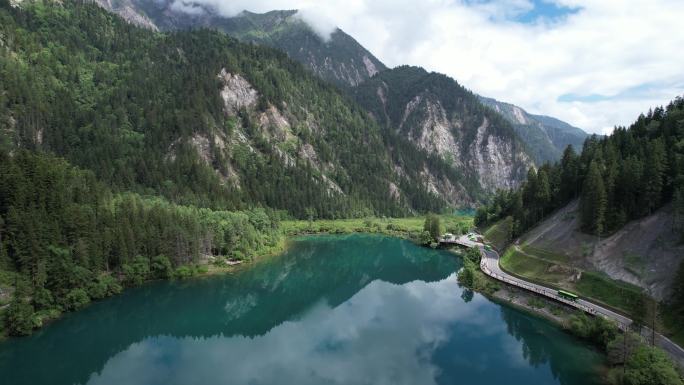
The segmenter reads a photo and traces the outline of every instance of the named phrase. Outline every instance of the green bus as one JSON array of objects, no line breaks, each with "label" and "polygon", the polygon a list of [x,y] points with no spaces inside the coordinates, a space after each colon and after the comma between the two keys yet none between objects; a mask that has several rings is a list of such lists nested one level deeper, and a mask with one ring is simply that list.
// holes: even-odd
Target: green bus
[{"label": "green bus", "polygon": [[488,251],[492,251],[492,247],[489,245],[484,245],[484,249]]},{"label": "green bus", "polygon": [[578,300],[579,298],[576,294],[563,290],[558,290],[557,292],[558,296],[569,300],[574,301]]}]

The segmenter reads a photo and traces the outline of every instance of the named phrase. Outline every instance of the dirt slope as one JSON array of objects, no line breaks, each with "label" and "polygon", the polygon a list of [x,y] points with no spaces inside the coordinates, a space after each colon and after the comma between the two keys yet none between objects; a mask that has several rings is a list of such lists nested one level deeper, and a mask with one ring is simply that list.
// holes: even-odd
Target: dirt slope
[{"label": "dirt slope", "polygon": [[571,264],[582,269],[591,269],[603,272],[612,278],[629,282],[647,289],[653,297],[660,299],[666,298],[679,265],[684,258],[684,245],[678,243],[677,235],[672,232],[672,210],[670,206],[666,206],[652,215],[639,220],[630,222],[619,231],[605,238],[596,237],[579,232],[579,201],[574,201],[524,235],[518,242],[568,256]]}]

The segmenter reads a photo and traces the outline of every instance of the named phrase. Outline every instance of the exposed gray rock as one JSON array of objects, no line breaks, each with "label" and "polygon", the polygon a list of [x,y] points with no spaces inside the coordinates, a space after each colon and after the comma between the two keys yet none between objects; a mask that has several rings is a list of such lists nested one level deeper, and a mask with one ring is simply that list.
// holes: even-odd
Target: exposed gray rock
[{"label": "exposed gray rock", "polygon": [[159,29],[152,20],[148,17],[130,0],[95,0],[96,3],[102,7],[118,15],[129,22],[138,26],[156,31],[160,30]]},{"label": "exposed gray rock", "polygon": [[259,96],[257,91],[252,87],[250,83],[238,74],[232,75],[223,68],[218,76],[222,80],[224,85],[220,92],[220,94],[224,102],[224,106],[227,113],[231,115],[236,115],[239,110],[243,108],[251,108],[256,104]]},{"label": "exposed gray rock", "polygon": [[467,157],[469,166],[476,170],[479,177],[480,184],[487,190],[492,191],[499,189],[508,189],[516,187],[521,183],[520,175],[525,173],[519,168],[524,168],[531,167],[533,163],[526,154],[520,152],[516,152],[511,142],[502,140],[500,137],[490,134],[488,130],[489,123],[485,117],[482,123],[477,130],[476,140],[470,146]]}]

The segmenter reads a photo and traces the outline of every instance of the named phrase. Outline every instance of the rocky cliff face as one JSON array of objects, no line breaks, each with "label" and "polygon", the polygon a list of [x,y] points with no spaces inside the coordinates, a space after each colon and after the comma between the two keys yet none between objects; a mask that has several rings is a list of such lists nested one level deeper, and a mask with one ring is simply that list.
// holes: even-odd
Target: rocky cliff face
[{"label": "rocky cliff face", "polygon": [[[217,76],[221,83],[219,92],[224,104],[224,113],[235,122],[234,129],[227,133],[218,129],[212,133],[211,145],[206,137],[192,137],[191,144],[209,166],[217,159],[232,159],[235,155],[234,149],[242,147],[253,153],[261,151],[257,149],[264,144],[257,141],[266,141],[274,152],[278,160],[284,168],[292,168],[305,164],[314,171],[313,179],[315,183],[325,186],[329,194],[345,194],[329,175],[337,170],[335,163],[321,161],[314,146],[293,133],[292,126],[311,131],[318,130],[313,120],[301,120],[285,105],[279,109],[269,103],[262,111],[256,107],[261,94],[240,74],[230,74],[224,67]],[[239,175],[229,169],[216,168],[215,171],[239,188],[240,184]],[[242,120],[247,116],[251,126],[247,128]],[[253,130],[260,134],[256,138],[246,131]],[[309,115],[306,110],[304,115]]]},{"label": "rocky cliff face", "polygon": [[[269,104],[264,108],[258,106],[261,96],[256,88],[239,74],[232,74],[222,69],[218,76],[222,86],[219,90],[224,106],[224,113],[236,122],[229,134],[221,130],[213,130],[209,135],[197,135],[190,138],[189,143],[207,165],[215,165],[218,159],[234,159],[241,148],[253,153],[260,152],[266,141],[283,168],[308,168],[314,183],[324,186],[328,194],[343,196],[347,194],[338,183],[340,175],[348,175],[354,172],[331,160],[329,156],[321,156],[320,151],[327,151],[318,140],[305,140],[300,134],[306,131],[319,138],[326,137],[326,130],[315,115],[302,106],[284,104],[278,107]],[[428,155],[432,147],[426,147],[416,151],[408,141],[389,133],[388,140],[405,149],[387,157],[394,159],[391,175],[386,175],[386,180],[378,179],[377,184],[387,184],[387,197],[398,204],[413,206],[422,202],[409,203],[413,195],[432,194],[447,203],[456,206],[472,206],[479,200],[479,189],[467,189],[468,179],[449,171],[445,172],[443,168],[451,168],[445,162],[433,159]],[[236,188],[240,189],[240,176],[229,161],[226,167],[215,167],[215,172]],[[376,155],[383,158],[385,151],[393,152],[392,145]],[[250,121],[249,126],[244,124],[245,117]],[[248,131],[259,132],[256,136]],[[348,149],[338,149],[348,153]]]},{"label": "rocky cliff face", "polygon": [[131,23],[141,27],[158,31],[158,27],[156,25],[140,8],[137,3],[136,3],[131,0],[94,0],[98,5],[118,15]]},{"label": "rocky cliff face", "polygon": [[404,136],[424,151],[438,155],[454,168],[477,181],[477,185],[486,191],[491,192],[497,189],[515,187],[522,181],[527,169],[534,165],[508,123],[498,115],[483,107],[474,95],[446,76],[427,72],[420,68],[404,66],[383,72],[357,88],[354,93],[357,101],[369,110],[373,117],[382,125]]},{"label": "rocky cliff face", "polygon": [[526,170],[533,166],[530,159],[515,141],[504,136],[498,135],[489,130],[489,122],[485,116],[482,123],[477,129],[476,138],[470,145],[466,157],[468,166],[477,171],[481,185],[488,191],[494,191],[498,189],[509,189],[518,187]]},{"label": "rocky cliff face", "polygon": [[520,107],[511,104],[498,101],[490,98],[480,97],[481,102],[490,107],[509,121],[518,135],[525,144],[536,163],[554,162],[560,159],[563,151],[568,145],[572,145],[576,151],[580,153],[584,140],[589,136],[586,132],[557,119],[547,116],[530,114]]}]

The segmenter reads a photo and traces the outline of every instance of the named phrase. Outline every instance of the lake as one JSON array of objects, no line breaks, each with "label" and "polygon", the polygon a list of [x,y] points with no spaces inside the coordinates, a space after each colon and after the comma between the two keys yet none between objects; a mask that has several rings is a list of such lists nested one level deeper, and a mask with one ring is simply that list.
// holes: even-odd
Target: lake
[{"label": "lake", "polygon": [[264,259],[230,274],[183,281],[155,282],[92,305],[79,312],[69,314],[29,337],[10,339],[0,344],[0,383],[9,385],[70,384],[134,385],[139,384],[483,384],[546,384],[595,385],[605,357],[549,322],[488,299],[459,286],[455,275],[461,265],[460,258],[444,251],[421,248],[405,240],[367,235],[304,237],[293,240],[284,254]]}]

